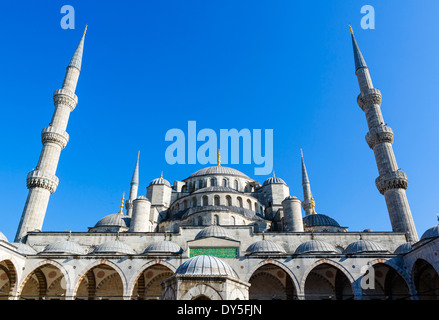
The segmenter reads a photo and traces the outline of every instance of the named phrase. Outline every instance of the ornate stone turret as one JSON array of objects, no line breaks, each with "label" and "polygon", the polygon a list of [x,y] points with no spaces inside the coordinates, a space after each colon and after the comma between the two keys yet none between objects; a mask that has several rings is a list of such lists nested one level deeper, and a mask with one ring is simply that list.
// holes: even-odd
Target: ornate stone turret
[{"label": "ornate stone turret", "polygon": [[393,139],[393,131],[385,123],[380,109],[382,98],[380,91],[374,88],[371,79],[368,68],[359,48],[353,33],[352,28],[350,28],[354,54],[355,70],[361,92],[357,99],[358,104],[365,113],[369,130],[366,136],[366,140],[369,146],[374,152],[379,173],[379,177],[376,180],[376,185],[380,193],[384,195],[388,210],[393,231],[406,233],[408,241],[418,241],[418,237],[405,191],[408,185],[408,180],[406,174],[399,169],[396,160],[392,147]]},{"label": "ornate stone turret", "polygon": [[302,148],[301,150],[302,174],[302,182],[304,201],[302,202],[302,206],[306,214],[307,215],[315,213],[314,210],[314,200],[313,200],[310,186],[310,182],[308,176],[303,156]]},{"label": "ornate stone turret", "polygon": [[126,202],[125,205],[127,212],[127,216],[131,217],[132,216],[133,206],[133,200],[137,198],[139,181],[139,160],[140,152],[139,150],[136,163],[134,171],[132,178],[131,183],[129,198]]},{"label": "ornate stone turret", "polygon": [[75,92],[81,68],[84,43],[86,28],[75,52],[68,66],[62,87],[61,89],[55,91],[53,98],[55,109],[50,125],[42,130],[41,137],[43,146],[36,169],[30,172],[27,177],[27,185],[29,192],[16,235],[15,240],[17,242],[30,231],[37,230],[41,230],[50,196],[57,188],[60,179],[55,176],[61,151],[67,144],[69,140],[69,136],[66,131],[68,121],[70,114],[76,107],[78,100]]}]

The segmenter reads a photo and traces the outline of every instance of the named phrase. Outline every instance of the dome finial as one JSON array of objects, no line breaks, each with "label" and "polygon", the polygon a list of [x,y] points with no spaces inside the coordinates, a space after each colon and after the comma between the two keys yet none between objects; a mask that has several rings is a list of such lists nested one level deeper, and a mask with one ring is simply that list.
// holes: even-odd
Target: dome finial
[{"label": "dome finial", "polygon": [[120,209],[119,213],[122,214],[123,214],[124,203],[125,197],[124,199],[125,193],[124,191],[123,194],[121,201]]},{"label": "dome finial", "polygon": [[275,177],[275,171],[273,169],[272,175],[274,179]]},{"label": "dome finial", "polygon": [[311,192],[311,198],[310,200],[311,204],[312,214],[316,214],[315,207],[315,202]]},{"label": "dome finial", "polygon": [[220,149],[218,149],[217,162],[217,166],[221,166],[221,160]]},{"label": "dome finial", "polygon": [[351,26],[352,25],[349,25],[350,33],[353,34],[353,30]]},{"label": "dome finial", "polygon": [[88,25],[86,25],[84,30],[83,35],[85,35],[86,34]]},{"label": "dome finial", "polygon": [[163,171],[161,171],[161,173],[160,178],[163,179]]}]

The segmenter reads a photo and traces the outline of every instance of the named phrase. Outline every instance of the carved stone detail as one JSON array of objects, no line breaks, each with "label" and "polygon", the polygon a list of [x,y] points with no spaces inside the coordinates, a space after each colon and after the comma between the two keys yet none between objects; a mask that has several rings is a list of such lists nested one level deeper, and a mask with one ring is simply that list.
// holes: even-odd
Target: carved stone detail
[{"label": "carved stone detail", "polygon": [[55,192],[59,183],[59,178],[54,175],[48,174],[43,172],[39,170],[34,170],[30,172],[29,173],[27,177],[27,188],[29,189],[37,187],[44,188],[50,191],[50,193],[51,193]]},{"label": "carved stone detail", "polygon": [[378,89],[372,88],[373,89],[369,89],[363,93],[359,94],[357,98],[357,102],[361,109],[364,111],[366,107],[373,105],[381,105],[382,97],[381,93]]},{"label": "carved stone detail", "polygon": [[69,107],[71,111],[73,111],[78,103],[78,99],[76,95],[69,90],[63,89],[59,89],[57,90],[56,90],[53,96],[53,98],[55,106],[57,106],[61,104]]},{"label": "carved stone detail", "polygon": [[44,144],[49,142],[50,143],[54,143],[58,144],[61,148],[62,149],[64,149],[67,144],[69,140],[69,136],[67,132],[63,131],[51,126],[50,126],[43,129],[41,135],[42,143]]},{"label": "carved stone detail", "polygon": [[372,149],[374,148],[376,144],[380,143],[387,142],[391,144],[393,143],[393,138],[394,136],[393,131],[390,127],[384,126],[379,126],[381,127],[377,127],[371,128],[371,129],[366,135],[366,141],[370,148]]},{"label": "carved stone detail", "polygon": [[380,175],[376,180],[376,185],[380,193],[384,195],[385,192],[391,189],[396,189],[398,188],[407,189],[408,185],[408,180],[407,176],[404,172],[400,171],[392,171],[394,172],[387,173],[383,175]]}]

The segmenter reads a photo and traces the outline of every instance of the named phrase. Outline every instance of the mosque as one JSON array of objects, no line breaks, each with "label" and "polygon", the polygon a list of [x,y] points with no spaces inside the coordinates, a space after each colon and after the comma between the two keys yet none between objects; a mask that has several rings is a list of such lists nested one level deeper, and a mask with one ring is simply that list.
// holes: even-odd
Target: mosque
[{"label": "mosque", "polygon": [[85,31],[68,66],[62,87],[53,94],[55,108],[50,125],[41,131],[42,148],[37,167],[27,175],[28,195],[14,241],[10,241],[0,232],[0,299],[19,300],[247,300],[339,300],[404,299],[408,300],[439,299],[439,225],[433,226],[418,237],[406,194],[408,183],[407,175],[398,167],[392,146],[394,133],[385,123],[381,110],[381,92],[373,86],[368,68],[351,29],[355,68],[360,90],[357,101],[365,114],[369,130],[365,140],[374,153],[379,174],[374,183],[385,199],[392,228],[390,232],[374,232],[367,229],[361,232],[353,232],[329,216],[316,212],[310,181],[302,153],[302,200],[291,194],[285,181],[274,175],[261,183],[235,169],[221,165],[220,153],[216,166],[207,167],[171,183],[162,176],[150,182],[144,195],[139,194],[139,155],[136,161],[127,199],[122,198],[119,212],[108,214],[82,232],[41,231],[50,196],[56,189],[59,182],[56,171],[61,151],[70,140],[66,130],[70,114],[76,107],[78,100],[75,91],[81,69],[85,36]]}]

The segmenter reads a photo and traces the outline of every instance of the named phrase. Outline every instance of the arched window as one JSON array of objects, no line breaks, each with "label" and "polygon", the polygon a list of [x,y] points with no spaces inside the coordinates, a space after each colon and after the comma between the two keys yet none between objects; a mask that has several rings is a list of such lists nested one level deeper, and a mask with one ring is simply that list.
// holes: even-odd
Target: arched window
[{"label": "arched window", "polygon": [[228,187],[228,183],[227,179],[223,179],[223,187]]},{"label": "arched window", "polygon": [[219,225],[219,216],[218,215],[214,215],[214,225]]},{"label": "arched window", "polygon": [[254,211],[257,212],[258,212],[258,204],[259,203],[255,202],[254,207]]},{"label": "arched window", "polygon": [[235,190],[239,190],[239,185],[238,180],[235,180],[234,183]]},{"label": "arched window", "polygon": [[212,186],[216,186],[216,179],[215,178],[211,178],[210,181],[210,185]]},{"label": "arched window", "polygon": [[227,195],[226,198],[226,202],[227,206],[232,206],[232,201],[231,197]]},{"label": "arched window", "polygon": [[252,208],[251,200],[249,199],[247,200],[248,208],[249,209],[251,210]]},{"label": "arched window", "polygon": [[187,201],[188,200],[184,200],[183,203],[182,209],[184,210],[184,209],[188,208]]},{"label": "arched window", "polygon": [[234,216],[231,217],[232,223],[232,225],[236,225],[236,220]]},{"label": "arched window", "polygon": [[207,196],[203,196],[202,200],[203,206],[208,206],[208,197]]},{"label": "arched window", "polygon": [[187,193],[187,186],[185,185],[183,186],[182,187],[181,192],[185,193],[186,191]]},{"label": "arched window", "polygon": [[220,197],[217,195],[215,195],[214,198],[214,204],[215,206],[219,206],[220,204]]},{"label": "arched window", "polygon": [[178,202],[175,207],[177,213],[180,209],[180,205]]},{"label": "arched window", "polygon": [[242,208],[243,206],[242,198],[241,197],[237,197],[238,205],[238,206]]},{"label": "arched window", "polygon": [[192,200],[192,207],[196,207],[197,205],[197,201],[196,197],[193,197]]},{"label": "arched window", "polygon": [[203,225],[203,220],[201,216],[200,215],[197,219],[197,223],[200,227],[201,226]]}]

